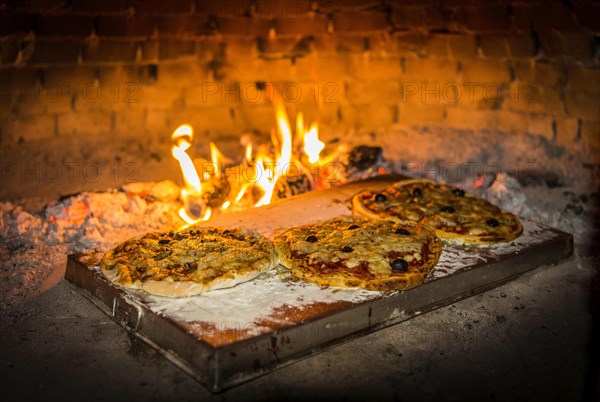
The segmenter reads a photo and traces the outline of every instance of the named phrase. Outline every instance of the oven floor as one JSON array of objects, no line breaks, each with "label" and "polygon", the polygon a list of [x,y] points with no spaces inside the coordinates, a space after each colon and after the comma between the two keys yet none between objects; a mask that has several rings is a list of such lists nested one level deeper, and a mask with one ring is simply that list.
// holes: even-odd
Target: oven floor
[{"label": "oven floor", "polygon": [[512,282],[490,291],[346,343],[219,394],[212,394],[145,344],[131,336],[63,281],[45,293],[0,314],[0,400],[31,400],[42,397],[46,400],[208,400],[304,400],[310,394],[317,400],[393,400],[474,400],[478,401],[529,400],[582,400],[590,371],[589,344],[592,331],[592,317],[590,313],[590,280],[600,261],[598,257],[576,257],[553,268],[533,271]]}]

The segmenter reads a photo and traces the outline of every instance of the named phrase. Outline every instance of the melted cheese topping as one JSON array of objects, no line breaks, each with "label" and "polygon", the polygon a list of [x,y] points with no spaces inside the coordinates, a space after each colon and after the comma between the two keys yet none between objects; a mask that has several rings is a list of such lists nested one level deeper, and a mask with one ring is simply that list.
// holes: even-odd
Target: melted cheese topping
[{"label": "melted cheese topping", "polygon": [[257,233],[248,229],[239,229],[225,230],[213,228],[198,228],[176,233],[149,233],[144,236],[131,239],[123,243],[103,257],[101,264],[102,268],[108,270],[118,269],[118,279],[120,284],[130,284],[139,281],[186,281],[206,283],[219,277],[226,277],[230,271],[234,273],[256,269],[258,265],[262,266],[272,263],[275,251],[271,243]]},{"label": "melted cheese topping", "polygon": [[[343,269],[360,273],[360,266],[366,269],[363,275],[375,278],[383,278],[402,273],[393,271],[391,264],[395,259],[404,259],[408,264],[408,271],[419,271],[423,260],[423,256],[427,251],[427,246],[435,237],[432,233],[417,227],[407,226],[387,221],[357,221],[351,218],[344,218],[292,229],[281,236],[289,244],[292,258],[301,260],[315,270],[325,272]],[[394,233],[399,229],[409,230],[410,235],[405,235]],[[356,224],[360,227],[350,229]]]},{"label": "melted cheese topping", "polygon": [[385,200],[378,199],[376,193],[368,191],[358,195],[360,203],[369,210],[382,217],[392,217],[425,224],[432,230],[437,230],[465,237],[477,237],[487,241],[502,241],[511,240],[520,234],[522,228],[520,223],[515,216],[493,205],[487,201],[450,186],[424,180],[417,180],[396,183],[381,193],[385,196]]}]

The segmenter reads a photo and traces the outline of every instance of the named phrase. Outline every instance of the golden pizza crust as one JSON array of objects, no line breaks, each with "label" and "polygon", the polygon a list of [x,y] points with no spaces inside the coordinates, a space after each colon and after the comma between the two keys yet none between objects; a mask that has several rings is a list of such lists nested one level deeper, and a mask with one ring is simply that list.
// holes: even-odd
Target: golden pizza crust
[{"label": "golden pizza crust", "polygon": [[129,239],[104,255],[100,264],[101,271],[111,281],[122,286],[142,290],[159,296],[182,297],[198,295],[206,291],[231,287],[250,280],[278,264],[279,259],[273,244],[258,233],[250,229],[242,228],[235,229],[201,228],[194,227],[179,233],[151,233]]},{"label": "golden pizza crust", "polygon": [[[433,233],[422,227],[407,223],[401,224],[389,221],[374,221],[350,218],[337,218],[324,222],[290,229],[276,238],[275,245],[279,253],[281,264],[290,269],[293,276],[323,286],[332,286],[358,288],[381,291],[388,290],[404,290],[420,285],[437,262],[441,253],[441,242]],[[398,259],[410,259],[406,273],[395,271],[391,268],[391,262]],[[394,233],[400,229],[408,230],[411,235],[401,235]],[[317,242],[306,242],[310,235],[320,238]],[[351,247],[353,251],[343,252],[343,247]],[[355,224],[361,228],[349,230]],[[419,261],[413,256],[419,254]]]},{"label": "golden pizza crust", "polygon": [[[518,237],[523,231],[522,225],[516,216],[496,206],[481,198],[464,192],[460,196],[452,192],[463,190],[424,179],[410,179],[394,183],[381,193],[388,200],[378,203],[374,201],[376,194],[370,191],[364,191],[355,195],[352,200],[354,213],[373,219],[390,219],[398,221],[413,221],[426,226],[441,238],[448,243],[487,246],[498,243],[511,241]],[[402,190],[416,184],[420,184],[427,187],[428,194],[414,197]],[[444,207],[452,206],[452,212],[444,211]],[[487,224],[489,220],[494,226]]]}]

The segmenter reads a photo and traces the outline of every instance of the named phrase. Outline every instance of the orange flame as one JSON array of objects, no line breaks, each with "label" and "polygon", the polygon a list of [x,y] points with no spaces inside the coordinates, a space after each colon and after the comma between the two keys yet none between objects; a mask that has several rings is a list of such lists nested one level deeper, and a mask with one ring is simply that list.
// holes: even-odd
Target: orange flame
[{"label": "orange flame", "polygon": [[321,141],[318,136],[318,124],[314,123],[310,126],[310,130],[303,135],[303,149],[308,158],[309,163],[313,164],[319,161],[319,156],[321,152],[325,147],[325,143]]},{"label": "orange flame", "polygon": [[269,204],[272,200],[277,182],[288,174],[300,173],[307,177],[311,188],[325,188],[314,179],[308,164],[333,160],[335,152],[322,159],[320,155],[326,145],[318,137],[318,125],[314,122],[307,130],[302,113],[298,113],[295,123],[295,135],[293,135],[285,104],[280,94],[272,88],[272,100],[275,110],[277,129],[272,131],[270,145],[261,145],[255,148],[247,135],[242,137],[242,143],[245,147],[244,158],[237,167],[243,174],[242,180],[231,180],[229,170],[221,170],[223,162],[233,162],[227,159],[214,143],[210,142],[210,161],[208,171],[202,173],[202,180],[186,151],[192,146],[193,130],[189,125],[182,125],[173,132],[172,137],[173,142],[172,155],[180,164],[184,180],[184,186],[181,191],[181,199],[184,205],[179,212],[181,218],[190,224],[209,219],[215,211],[206,205],[206,194],[202,193],[215,187],[211,184],[203,188],[204,184],[212,178],[220,178],[228,181],[231,187],[231,191],[216,209],[222,211],[235,207],[252,206],[256,207]]},{"label": "orange flame", "polygon": [[173,156],[179,163],[182,171],[184,182],[184,187],[182,188],[180,196],[185,206],[179,210],[180,217],[185,221],[190,224],[203,220],[207,220],[211,214],[211,208],[206,208],[201,204],[202,186],[200,179],[192,160],[186,152],[191,146],[193,138],[193,130],[191,126],[187,125],[180,125],[173,133],[171,137],[174,143],[171,150]]}]

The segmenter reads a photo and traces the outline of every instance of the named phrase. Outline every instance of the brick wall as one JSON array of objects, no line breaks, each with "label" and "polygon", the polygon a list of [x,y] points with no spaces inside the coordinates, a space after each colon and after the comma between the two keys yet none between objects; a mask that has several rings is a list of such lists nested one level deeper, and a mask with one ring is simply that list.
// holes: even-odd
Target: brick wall
[{"label": "brick wall", "polygon": [[169,133],[180,123],[186,122],[211,139],[232,138],[250,130],[267,134],[275,119],[261,82],[276,82],[292,112],[303,111],[309,120],[319,120],[324,136],[338,137],[348,132],[377,130],[392,131],[401,126],[427,127],[436,126],[466,131],[538,136],[551,145],[592,165],[600,162],[600,5],[597,1],[475,0],[330,1],[102,0],[0,0],[0,137],[5,161],[13,147],[32,150],[41,144],[79,141],[96,136],[110,143],[143,134],[148,141],[168,142]]}]

